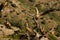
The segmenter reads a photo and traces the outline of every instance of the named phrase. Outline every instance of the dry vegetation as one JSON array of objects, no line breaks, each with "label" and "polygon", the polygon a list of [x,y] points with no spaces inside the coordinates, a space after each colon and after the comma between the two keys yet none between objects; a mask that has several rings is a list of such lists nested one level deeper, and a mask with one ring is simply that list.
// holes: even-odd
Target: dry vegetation
[{"label": "dry vegetation", "polygon": [[0,40],[60,40],[60,0],[41,0],[43,1],[39,0],[0,0]]}]

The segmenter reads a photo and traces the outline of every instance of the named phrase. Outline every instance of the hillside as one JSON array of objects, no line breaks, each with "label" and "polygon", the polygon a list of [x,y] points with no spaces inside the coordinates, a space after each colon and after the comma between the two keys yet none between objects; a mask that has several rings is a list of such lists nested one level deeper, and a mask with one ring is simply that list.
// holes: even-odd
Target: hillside
[{"label": "hillside", "polygon": [[0,0],[0,40],[59,40],[60,38],[60,0]]}]

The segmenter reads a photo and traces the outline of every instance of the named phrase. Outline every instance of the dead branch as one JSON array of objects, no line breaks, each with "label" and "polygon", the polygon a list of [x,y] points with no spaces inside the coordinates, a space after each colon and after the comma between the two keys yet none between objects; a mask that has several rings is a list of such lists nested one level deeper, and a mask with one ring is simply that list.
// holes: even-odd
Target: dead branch
[{"label": "dead branch", "polygon": [[51,12],[56,11],[60,11],[60,8],[55,8],[57,9],[52,9],[46,10],[41,14],[42,15],[40,16],[45,15]]}]

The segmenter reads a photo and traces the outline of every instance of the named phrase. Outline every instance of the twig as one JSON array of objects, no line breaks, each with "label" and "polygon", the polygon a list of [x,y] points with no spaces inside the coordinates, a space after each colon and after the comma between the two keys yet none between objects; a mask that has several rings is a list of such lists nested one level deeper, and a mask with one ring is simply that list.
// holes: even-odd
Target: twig
[{"label": "twig", "polygon": [[43,12],[42,12],[41,16],[44,15],[45,15],[51,12],[56,11],[60,11],[60,8],[55,8],[57,9],[52,9],[46,10]]}]

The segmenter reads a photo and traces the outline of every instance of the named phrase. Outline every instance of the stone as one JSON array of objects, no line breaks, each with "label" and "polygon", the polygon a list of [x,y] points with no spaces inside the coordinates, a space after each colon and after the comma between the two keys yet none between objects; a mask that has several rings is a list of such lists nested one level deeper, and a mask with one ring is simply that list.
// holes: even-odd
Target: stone
[{"label": "stone", "polygon": [[39,40],[48,40],[50,39],[46,38],[43,37]]}]

